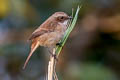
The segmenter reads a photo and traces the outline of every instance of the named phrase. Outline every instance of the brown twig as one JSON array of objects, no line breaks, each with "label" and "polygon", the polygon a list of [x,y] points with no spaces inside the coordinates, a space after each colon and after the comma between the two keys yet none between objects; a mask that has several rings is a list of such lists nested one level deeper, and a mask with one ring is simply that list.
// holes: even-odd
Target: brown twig
[{"label": "brown twig", "polygon": [[[53,56],[51,56],[50,59],[48,66],[48,80],[53,80],[53,76],[55,71],[56,61],[55,57]],[[55,53],[56,49],[54,47],[53,51],[53,55],[55,55]]]}]

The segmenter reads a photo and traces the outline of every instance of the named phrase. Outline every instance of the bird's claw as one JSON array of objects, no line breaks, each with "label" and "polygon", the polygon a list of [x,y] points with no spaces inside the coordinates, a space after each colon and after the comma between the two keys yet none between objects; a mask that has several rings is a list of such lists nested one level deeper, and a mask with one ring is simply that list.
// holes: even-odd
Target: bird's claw
[{"label": "bird's claw", "polygon": [[58,46],[62,47],[62,43],[57,43],[56,46]]},{"label": "bird's claw", "polygon": [[56,55],[57,54],[52,54],[52,58],[53,56],[55,60],[58,61],[58,59]]}]

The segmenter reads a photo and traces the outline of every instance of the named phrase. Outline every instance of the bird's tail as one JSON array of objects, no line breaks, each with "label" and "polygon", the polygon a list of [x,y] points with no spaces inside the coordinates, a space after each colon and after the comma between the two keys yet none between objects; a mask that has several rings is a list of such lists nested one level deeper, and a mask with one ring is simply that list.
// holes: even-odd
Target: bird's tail
[{"label": "bird's tail", "polygon": [[39,41],[34,41],[33,43],[32,41],[31,50],[24,64],[23,68],[24,70],[26,66],[33,53],[38,47],[39,45]]}]

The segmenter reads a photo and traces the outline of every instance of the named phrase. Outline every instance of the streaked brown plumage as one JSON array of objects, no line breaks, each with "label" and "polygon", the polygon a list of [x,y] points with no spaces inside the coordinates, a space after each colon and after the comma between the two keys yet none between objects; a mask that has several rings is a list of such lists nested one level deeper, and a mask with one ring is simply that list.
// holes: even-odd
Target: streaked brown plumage
[{"label": "streaked brown plumage", "polygon": [[30,40],[32,41],[30,54],[29,55],[23,67],[24,69],[26,66],[26,65],[28,62],[33,53],[36,49],[37,47],[42,46],[50,48],[52,47],[53,48],[55,47],[58,42],[59,44],[59,42],[63,36],[67,28],[67,24],[68,20],[72,17],[69,17],[66,13],[62,12],[57,12],[55,13],[51,16],[42,24],[33,32],[29,39]]}]

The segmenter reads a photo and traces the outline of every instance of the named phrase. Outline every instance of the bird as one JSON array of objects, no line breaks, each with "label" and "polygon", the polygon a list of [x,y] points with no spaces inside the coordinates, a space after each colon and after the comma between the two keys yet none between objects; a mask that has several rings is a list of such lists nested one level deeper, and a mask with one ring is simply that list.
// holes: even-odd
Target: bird
[{"label": "bird", "polygon": [[56,47],[56,44],[59,44],[60,40],[62,39],[64,35],[66,30],[67,30],[68,26],[67,25],[71,18],[72,20],[72,17],[70,16],[68,16],[68,14],[64,12],[56,12],[53,14],[44,22],[35,30],[29,38],[29,39],[31,42],[31,49],[29,54],[24,64],[23,68],[24,70],[30,58],[35,50],[40,46],[46,47],[50,49],[52,49]]}]

